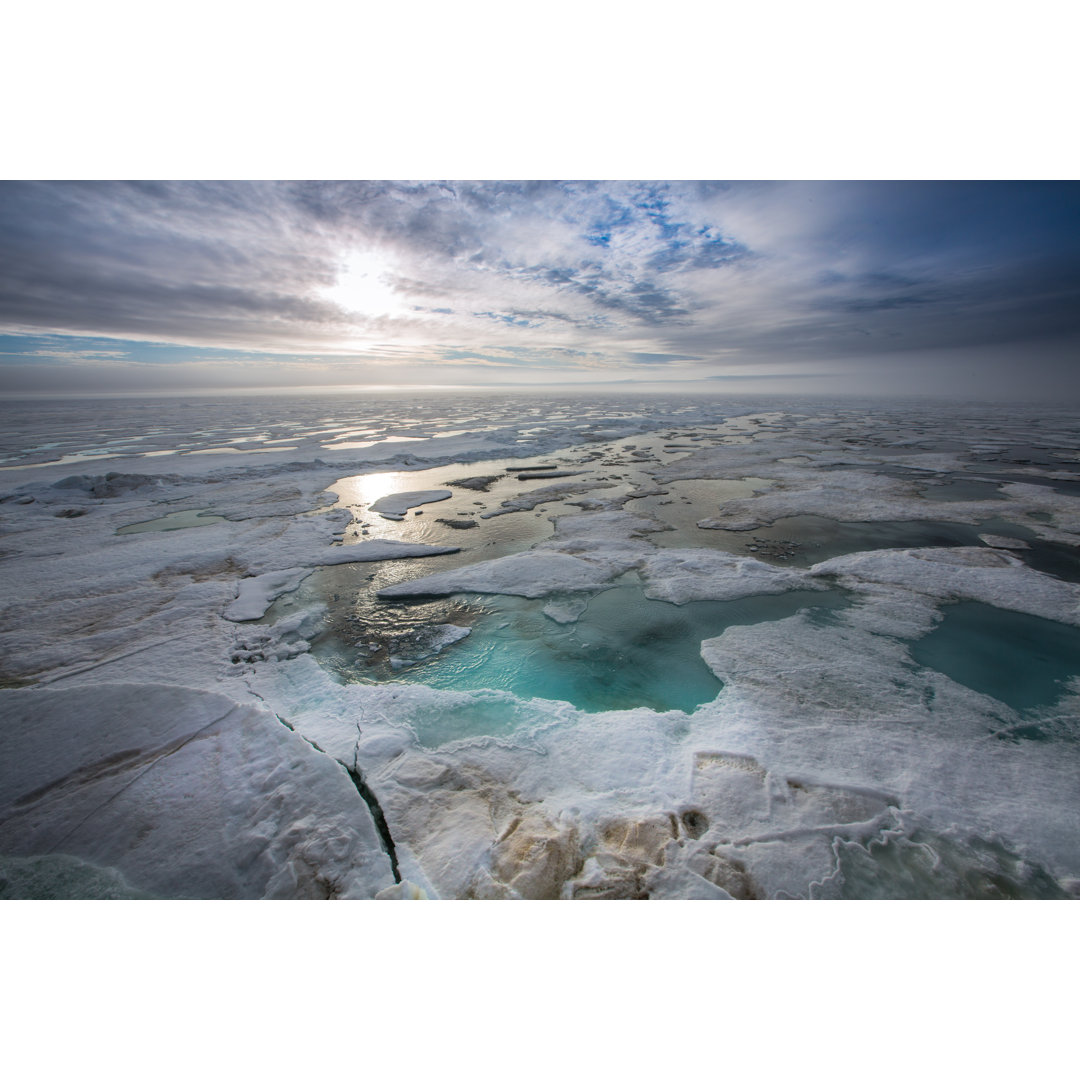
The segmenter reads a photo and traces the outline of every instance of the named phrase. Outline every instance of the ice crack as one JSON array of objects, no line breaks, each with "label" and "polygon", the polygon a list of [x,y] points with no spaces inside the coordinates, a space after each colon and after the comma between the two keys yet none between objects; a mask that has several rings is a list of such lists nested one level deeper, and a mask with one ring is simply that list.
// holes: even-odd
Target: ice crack
[{"label": "ice crack", "polygon": [[[382,846],[388,857],[392,875],[396,884],[400,884],[402,880],[394,841],[383,811],[377,797],[364,778],[358,766],[358,742],[354,752],[354,759],[351,766],[340,759],[334,759],[347,772],[357,792],[366,804]],[[315,742],[296,730],[292,724],[274,711],[275,718],[285,727],[297,734],[317,752],[325,754],[325,750]],[[265,699],[249,687],[249,691],[265,704]],[[360,734],[359,723],[357,729],[358,739]]]},{"label": "ice crack", "polygon": [[390,861],[392,874],[396,883],[401,883],[402,879],[400,872],[395,845],[383,811],[374,792],[366,782],[354,758],[354,764],[350,766],[343,762],[338,761],[347,771],[358,793],[367,805],[383,846]]}]

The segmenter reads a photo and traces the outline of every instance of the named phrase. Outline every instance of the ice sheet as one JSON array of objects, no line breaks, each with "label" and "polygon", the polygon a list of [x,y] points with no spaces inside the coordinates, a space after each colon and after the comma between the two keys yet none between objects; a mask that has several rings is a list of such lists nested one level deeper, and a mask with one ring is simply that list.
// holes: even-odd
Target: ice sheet
[{"label": "ice sheet", "polygon": [[[1080,547],[1080,504],[1061,472],[1080,447],[1075,417],[1065,412],[888,404],[600,398],[524,405],[519,397],[404,399],[51,405],[11,412],[0,538],[0,720],[6,731],[0,787],[0,871],[17,895],[52,890],[56,895],[627,897],[1079,895],[1077,691],[1066,681],[1050,703],[1019,708],[917,661],[919,642],[934,646],[952,605],[970,603],[1080,626],[1078,585],[1046,570]],[[638,578],[654,604],[761,603],[841,589],[847,604],[729,626],[698,645],[717,681],[716,696],[691,712],[640,707],[588,711],[548,698],[400,682],[341,683],[311,655],[336,598],[316,592],[321,567],[337,564],[333,587],[403,599],[429,592],[536,597],[538,635],[573,633],[584,611]],[[495,475],[485,464],[510,458],[582,473],[580,490],[482,521],[501,502],[544,493],[453,488],[465,519],[481,523],[446,544],[432,513],[379,523],[376,537],[350,535],[355,515],[323,493],[343,478],[446,468],[448,479]],[[864,523],[945,522],[969,529],[972,538],[789,562],[778,542],[747,551],[757,524],[803,516]],[[402,643],[409,679],[480,636],[434,615],[433,636]],[[117,534],[118,527],[204,510],[224,519],[211,528]],[[373,447],[325,449],[327,431],[372,433]],[[116,453],[115,472],[83,474],[98,453]],[[432,542],[412,544],[414,520]],[[380,818],[397,853],[398,883]]]}]

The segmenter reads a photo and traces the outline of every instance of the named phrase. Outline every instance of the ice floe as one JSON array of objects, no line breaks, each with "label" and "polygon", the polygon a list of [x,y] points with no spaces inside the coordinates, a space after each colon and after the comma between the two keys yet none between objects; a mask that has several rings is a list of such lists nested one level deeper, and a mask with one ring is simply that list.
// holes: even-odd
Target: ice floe
[{"label": "ice floe", "polygon": [[646,597],[682,604],[697,600],[730,600],[748,596],[783,592],[795,589],[822,587],[803,571],[773,566],[751,557],[738,557],[722,551],[703,549],[669,549],[646,556],[641,565]]},{"label": "ice floe", "polygon": [[409,509],[414,507],[444,500],[450,498],[453,493],[446,490],[421,490],[417,491],[395,493],[384,496],[372,503],[370,509],[389,520],[401,520]]},{"label": "ice floe", "polygon": [[862,583],[903,588],[910,593],[926,595],[942,600],[976,600],[1002,608],[1041,616],[1080,626],[1080,585],[1064,582],[1029,569],[1013,556],[990,548],[932,548],[865,552],[833,559],[813,566],[811,575],[834,577],[842,584],[854,587]]},{"label": "ice floe", "polygon": [[468,628],[452,624],[437,624],[396,636],[388,641],[389,663],[393,670],[400,670],[436,655],[444,649],[468,636],[470,632]]},{"label": "ice floe", "polygon": [[593,590],[608,581],[614,574],[608,565],[589,562],[567,554],[545,551],[531,551],[507,556],[500,559],[389,586],[380,590],[378,594],[383,599],[424,596],[451,595],[457,593],[494,593],[535,598],[558,592]]},{"label": "ice floe", "polygon": [[270,572],[239,581],[237,597],[224,611],[224,617],[232,621],[239,622],[259,619],[264,615],[272,602],[285,593],[293,591],[310,572],[309,568]]},{"label": "ice floe", "polygon": [[977,535],[981,541],[991,547],[1013,550],[1025,550],[1030,549],[1030,545],[1025,541],[1015,537],[1003,536],[987,533],[981,533]]},{"label": "ice floe", "polygon": [[615,487],[614,484],[600,480],[593,480],[551,485],[532,491],[502,502],[500,507],[479,515],[483,518],[490,518],[506,514],[531,510],[546,503],[564,500],[573,495],[581,494],[594,489]]}]

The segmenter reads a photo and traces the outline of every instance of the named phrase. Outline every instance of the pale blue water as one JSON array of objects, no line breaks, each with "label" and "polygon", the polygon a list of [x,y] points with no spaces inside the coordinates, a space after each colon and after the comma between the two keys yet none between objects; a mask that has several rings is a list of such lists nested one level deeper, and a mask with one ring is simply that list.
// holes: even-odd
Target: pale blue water
[{"label": "pale blue water", "polygon": [[[970,688],[993,697],[1022,712],[1055,704],[1066,691],[1069,678],[1080,676],[1080,629],[1064,624],[975,602],[964,602],[947,606],[941,623],[932,632],[911,645],[911,654],[918,663],[943,673]],[[1030,737],[1041,737],[1034,728]]]},{"label": "pale blue water", "polygon": [[173,512],[157,518],[120,527],[116,531],[118,535],[123,535],[147,532],[161,532],[208,526],[226,520],[223,516],[214,514],[207,510],[196,509]]},{"label": "pale blue water", "polygon": [[[723,686],[700,658],[700,643],[734,625],[786,618],[807,607],[827,612],[847,602],[840,591],[798,591],[725,602],[703,601],[679,606],[645,597],[638,583],[624,583],[594,596],[577,622],[560,625],[543,613],[544,602],[511,597],[474,598],[484,612],[472,625],[470,636],[406,670],[391,673],[381,658],[354,668],[354,677],[387,678],[456,690],[502,689],[519,697],[567,701],[587,712],[647,706],[658,711],[677,710],[688,712],[715,698]],[[462,730],[455,737],[482,732]]]}]

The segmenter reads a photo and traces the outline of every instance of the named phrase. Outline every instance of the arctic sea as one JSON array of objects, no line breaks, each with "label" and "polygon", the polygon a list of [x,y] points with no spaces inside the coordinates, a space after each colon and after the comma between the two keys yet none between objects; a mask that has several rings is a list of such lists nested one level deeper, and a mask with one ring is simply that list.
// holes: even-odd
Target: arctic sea
[{"label": "arctic sea", "polygon": [[960,402],[610,394],[375,391],[293,397],[30,400],[0,404],[0,604],[0,897],[675,899],[1073,898],[1080,890],[1080,424],[1067,410]]}]

